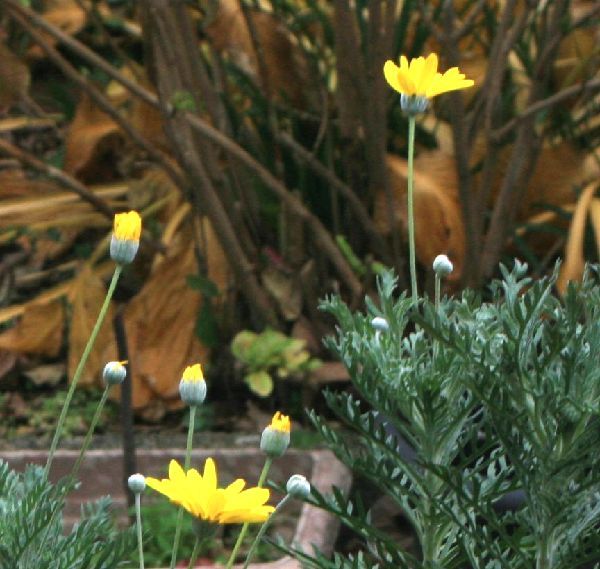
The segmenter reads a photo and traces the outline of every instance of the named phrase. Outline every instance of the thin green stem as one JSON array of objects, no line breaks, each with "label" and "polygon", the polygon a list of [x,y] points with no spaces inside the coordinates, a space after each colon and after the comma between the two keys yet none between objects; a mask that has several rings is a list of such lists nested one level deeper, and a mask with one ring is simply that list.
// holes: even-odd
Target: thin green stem
[{"label": "thin green stem", "polygon": [[[193,436],[195,427],[195,421],[197,406],[193,404],[190,408],[189,423],[187,437],[186,452],[184,466],[186,473],[190,466]],[[183,516],[183,509],[179,508],[178,512],[176,524],[174,540],[170,565],[170,569],[174,569],[177,557],[178,549],[180,541]]]},{"label": "thin green stem", "polygon": [[142,532],[141,509],[141,495],[139,492],[135,492],[135,505],[136,515],[137,535],[138,545],[139,565],[140,569],[144,569],[144,564],[143,541]]},{"label": "thin green stem", "polygon": [[195,541],[193,550],[190,559],[188,566],[188,569],[193,569],[200,550],[200,546],[201,542],[200,538],[197,537]]},{"label": "thin green stem", "polygon": [[440,277],[437,273],[435,276],[435,306],[436,312],[438,312],[440,307],[441,299],[441,279]]},{"label": "thin green stem", "polygon": [[291,496],[288,493],[277,505],[275,509],[271,514],[267,520],[263,523],[252,544],[249,550],[244,564],[243,569],[247,569],[248,566],[254,554],[257,547],[276,513],[282,509],[284,505],[288,502]]},{"label": "thin green stem", "polygon": [[68,411],[75,389],[84,369],[107,312],[120,275],[123,269],[122,265],[117,264],[114,272],[103,304],[101,308],[97,319],[86,345],[73,377],[58,421],[57,426],[51,445],[46,465],[44,471],[46,478],[48,477],[52,462],[61,436]]},{"label": "thin green stem", "polygon": [[[231,569],[239,551],[239,549],[248,530],[249,523],[247,522],[243,524],[233,549],[227,562],[226,569]],[[266,460],[258,480],[257,487],[262,487],[265,481],[273,461],[271,457],[267,456]]]},{"label": "thin green stem", "polygon": [[89,427],[84,440],[78,457],[71,472],[71,478],[76,479],[85,454],[89,447],[93,435],[102,413],[103,409],[108,397],[110,386],[107,385],[96,408],[96,410]]},{"label": "thin green stem", "polygon": [[415,132],[415,115],[408,117],[409,130],[408,137],[408,189],[407,193],[408,197],[408,219],[409,257],[412,297],[413,303],[417,303],[418,296],[416,270],[415,233],[414,206],[414,185],[413,174],[414,154]]}]

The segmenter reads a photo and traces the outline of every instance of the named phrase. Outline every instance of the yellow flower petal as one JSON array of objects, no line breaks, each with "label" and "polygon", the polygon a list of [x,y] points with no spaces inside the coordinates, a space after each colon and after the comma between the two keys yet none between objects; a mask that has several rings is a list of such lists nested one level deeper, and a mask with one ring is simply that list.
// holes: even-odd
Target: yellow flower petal
[{"label": "yellow flower petal", "polygon": [[291,429],[291,424],[289,416],[283,415],[281,412],[277,411],[274,415],[269,426],[273,430],[281,432],[289,433]]},{"label": "yellow flower petal", "polygon": [[139,241],[141,233],[141,218],[138,212],[132,210],[128,212],[116,214],[114,217],[113,233],[117,239]]},{"label": "yellow flower petal", "polygon": [[214,491],[217,487],[217,480],[216,467],[214,462],[212,458],[208,458],[205,463],[203,478],[204,484],[207,491]]},{"label": "yellow flower petal", "polygon": [[425,59],[423,67],[421,71],[420,76],[417,81],[416,88],[417,93],[422,93],[426,91],[427,87],[435,76],[437,72],[438,60],[437,56],[434,52]]},{"label": "yellow flower petal", "polygon": [[384,63],[384,76],[389,85],[396,91],[401,92],[401,88],[398,79],[400,69],[393,61],[389,60]]}]

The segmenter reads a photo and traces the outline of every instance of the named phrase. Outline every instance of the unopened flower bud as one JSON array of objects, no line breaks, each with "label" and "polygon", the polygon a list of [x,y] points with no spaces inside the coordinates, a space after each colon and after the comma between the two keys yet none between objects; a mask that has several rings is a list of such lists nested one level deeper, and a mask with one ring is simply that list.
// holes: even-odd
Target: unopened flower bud
[{"label": "unopened flower bud", "polygon": [[114,226],[110,246],[110,257],[117,263],[122,265],[132,263],[138,250],[141,232],[141,216],[135,211],[124,213],[116,214],[114,218]]},{"label": "unopened flower bud", "polygon": [[275,413],[269,426],[264,429],[261,436],[260,447],[262,451],[272,458],[282,456],[287,449],[290,443],[290,435],[291,425],[289,417],[282,414],[279,411]]},{"label": "unopened flower bud", "polygon": [[129,476],[128,481],[128,486],[131,491],[136,494],[140,494],[145,490],[146,486],[146,481],[144,475],[137,473]]},{"label": "unopened flower bud", "polygon": [[371,324],[373,328],[377,331],[383,332],[387,332],[389,329],[389,325],[386,319],[382,317],[375,317],[371,320]]},{"label": "unopened flower bud", "polygon": [[179,384],[179,390],[180,396],[183,402],[190,406],[199,406],[204,402],[206,395],[207,389],[202,370],[201,365],[198,363],[191,366],[186,367]]},{"label": "unopened flower bud", "polygon": [[453,264],[447,256],[442,254],[437,256],[436,257],[433,262],[433,269],[437,276],[441,278],[445,277],[452,273],[453,269]]},{"label": "unopened flower bud", "polygon": [[305,499],[310,495],[311,487],[309,482],[304,475],[295,474],[290,477],[286,485],[286,490],[288,494],[295,498],[301,499]]},{"label": "unopened flower bud", "polygon": [[126,369],[123,364],[127,362],[111,361],[106,364],[103,370],[102,376],[103,380],[106,385],[117,385],[122,384],[126,376]]}]

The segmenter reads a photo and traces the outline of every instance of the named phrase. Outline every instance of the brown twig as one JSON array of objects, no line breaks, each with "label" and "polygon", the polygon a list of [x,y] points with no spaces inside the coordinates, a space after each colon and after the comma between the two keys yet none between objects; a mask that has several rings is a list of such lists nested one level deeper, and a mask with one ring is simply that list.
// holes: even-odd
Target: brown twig
[{"label": "brown twig", "polygon": [[529,117],[576,96],[583,95],[589,92],[594,92],[600,90],[600,78],[596,78],[585,82],[570,86],[544,99],[537,101],[526,108],[523,112],[516,116],[507,123],[501,127],[492,132],[492,140],[497,143],[501,143],[518,126],[520,122]]},{"label": "brown twig", "polygon": [[132,126],[130,122],[123,118],[105,95],[81,74],[52,46],[46,40],[32,25],[32,21],[25,17],[14,0],[6,0],[12,18],[16,20],[32,37],[37,44],[42,48],[49,58],[66,76],[87,93],[97,106],[117,123],[125,133],[153,159],[158,163],[178,186],[182,187],[184,183],[179,172],[175,169],[166,156],[140,134],[138,130]]},{"label": "brown twig", "polygon": [[307,150],[293,139],[289,134],[283,132],[279,134],[279,139],[282,144],[287,147],[300,158],[302,162],[316,174],[322,178],[344,197],[365,232],[369,237],[375,253],[381,257],[385,262],[389,262],[389,252],[382,237],[376,229],[371,218],[363,204],[349,186],[348,186],[336,176],[334,172],[327,168]]},{"label": "brown twig", "polygon": [[163,111],[166,115],[171,116],[176,112],[179,117],[183,117],[195,131],[221,148],[248,168],[297,215],[301,215],[315,235],[317,242],[324,243],[324,250],[332,263],[337,269],[348,287],[359,297],[362,292],[362,287],[319,219],[312,215],[292,193],[251,155],[242,147],[197,115],[190,112],[176,111],[168,101],[160,102],[155,94],[129,79],[83,44],[45,21],[34,12],[19,5],[17,0],[5,0],[9,7],[17,12],[70,48],[83,58],[105,72],[135,95],[148,104]]},{"label": "brown twig", "polygon": [[[480,267],[480,277],[487,278],[492,274],[508,236],[513,229],[517,212],[528,181],[533,172],[543,140],[543,134],[539,134],[535,128],[535,114],[530,114],[519,123],[510,160],[504,173],[504,177],[493,209],[489,228],[482,252]],[[560,28],[568,7],[568,0],[556,0],[552,5],[552,10],[540,38],[540,50],[547,55],[537,61],[532,74],[528,102],[528,108],[536,103],[547,90],[558,46],[554,39]],[[547,50],[547,45],[553,45],[553,49]]]},{"label": "brown twig", "polygon": [[110,220],[114,218],[114,212],[110,206],[103,200],[97,196],[77,180],[63,171],[40,160],[10,143],[0,138],[0,151],[16,159],[20,162],[56,181],[61,185],[77,194]]},{"label": "brown twig", "polygon": [[[277,316],[271,303],[258,281],[253,264],[248,259],[239,241],[238,236],[207,172],[195,133],[190,127],[183,113],[176,112],[165,116],[167,135],[177,156],[193,186],[198,199],[191,201],[198,215],[206,214],[212,225],[242,292],[245,296],[256,326],[267,324],[277,326]],[[169,100],[176,91],[190,91],[194,79],[190,71],[192,66],[190,59],[197,56],[195,50],[189,54],[190,45],[189,36],[193,35],[191,28],[180,19],[183,3],[167,3],[160,0],[147,0],[142,7],[146,24],[144,28],[146,43],[152,56],[158,90],[162,100]]]}]

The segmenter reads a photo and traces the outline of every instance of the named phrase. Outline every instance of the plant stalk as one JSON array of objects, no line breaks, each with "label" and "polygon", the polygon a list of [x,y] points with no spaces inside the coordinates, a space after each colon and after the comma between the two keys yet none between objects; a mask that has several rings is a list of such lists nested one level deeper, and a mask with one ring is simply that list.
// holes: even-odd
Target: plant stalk
[{"label": "plant stalk", "polygon": [[[247,522],[243,524],[233,549],[226,565],[226,569],[231,569],[236,558],[240,547],[246,534],[248,530],[249,523]],[[266,460],[258,480],[257,487],[262,487],[266,479],[269,470],[272,464],[273,460],[270,456],[267,456]]]},{"label": "plant stalk", "polygon": [[135,494],[135,503],[136,519],[137,533],[138,547],[139,561],[139,565],[140,569],[144,569],[144,564],[143,541],[142,532],[141,509],[141,495],[138,491]]},{"label": "plant stalk", "polygon": [[[197,406],[193,404],[190,408],[185,460],[184,465],[184,470],[186,473],[190,466],[193,436],[195,427],[195,421]],[[177,519],[173,546],[170,564],[170,569],[174,569],[177,557],[178,549],[180,541],[183,516],[183,509],[179,507]],[[195,550],[198,543],[198,539],[193,549]]]},{"label": "plant stalk", "polygon": [[46,478],[48,477],[52,462],[61,436],[68,411],[75,389],[84,369],[105,317],[108,311],[109,306],[120,275],[123,269],[123,265],[117,264],[114,271],[106,296],[93,329],[88,340],[73,377],[58,421],[57,426],[51,445],[44,471]]},{"label": "plant stalk", "polygon": [[96,427],[98,423],[108,396],[110,387],[108,384],[104,390],[93,417],[80,450],[80,452],[71,472],[71,476],[74,480],[77,477],[79,470],[89,446]]},{"label": "plant stalk", "polygon": [[414,178],[413,174],[414,156],[415,132],[415,124],[416,120],[414,114],[408,117],[408,181],[407,179],[408,187],[407,195],[408,223],[409,253],[409,258],[411,285],[411,290],[413,303],[416,304],[418,299],[416,268],[415,235],[414,204]]},{"label": "plant stalk", "polygon": [[200,550],[200,546],[201,542],[200,538],[197,537],[195,541],[193,550],[190,559],[188,566],[188,569],[193,569]]},{"label": "plant stalk", "polygon": [[252,544],[249,550],[244,564],[243,569],[247,569],[248,566],[255,552],[255,551],[271,521],[276,513],[283,508],[283,507],[289,500],[291,496],[288,493],[277,505],[275,509],[267,519],[263,523]]}]

